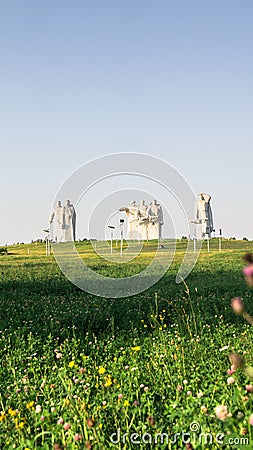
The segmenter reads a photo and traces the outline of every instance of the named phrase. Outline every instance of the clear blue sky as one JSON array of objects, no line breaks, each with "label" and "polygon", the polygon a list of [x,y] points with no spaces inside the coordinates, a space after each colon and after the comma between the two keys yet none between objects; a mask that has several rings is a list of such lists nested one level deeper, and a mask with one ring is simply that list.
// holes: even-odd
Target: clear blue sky
[{"label": "clear blue sky", "polygon": [[42,236],[49,215],[51,204],[60,185],[71,172],[89,160],[105,154],[125,151],[147,153],[165,159],[180,171],[190,183],[196,193],[202,191],[211,193],[216,227],[223,227],[225,235],[253,238],[253,210],[251,197],[253,157],[252,119],[253,111],[253,3],[249,1],[152,1],[148,0],[110,1],[26,1],[12,1],[0,3],[0,55],[1,59],[0,86],[1,211],[0,244],[30,240]]}]

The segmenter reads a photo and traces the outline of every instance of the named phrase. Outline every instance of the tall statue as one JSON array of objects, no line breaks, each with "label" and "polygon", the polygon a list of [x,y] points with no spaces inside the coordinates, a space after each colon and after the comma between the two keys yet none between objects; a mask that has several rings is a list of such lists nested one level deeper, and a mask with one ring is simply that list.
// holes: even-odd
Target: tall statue
[{"label": "tall statue", "polygon": [[70,202],[71,201],[67,200],[63,208],[63,242],[75,241],[76,239],[76,213],[74,207]]},{"label": "tall statue", "polygon": [[149,219],[148,230],[147,228],[148,234],[148,240],[153,239],[161,239],[162,232],[163,218],[163,214],[161,205],[157,204],[157,200],[153,200],[147,209],[147,215]]},{"label": "tall statue", "polygon": [[196,238],[199,239],[207,238],[211,238],[211,234],[214,230],[212,211],[210,203],[211,197],[209,194],[201,193],[197,202],[196,203],[195,208],[194,221],[192,222],[196,224]]},{"label": "tall statue", "polygon": [[149,219],[147,213],[147,205],[145,204],[145,200],[141,200],[141,202],[139,208],[139,213],[138,230],[142,240],[148,240],[148,229]]},{"label": "tall statue", "polygon": [[138,227],[139,213],[139,209],[137,205],[135,200],[134,200],[130,202],[130,206],[128,207],[123,207],[119,209],[119,211],[123,211],[126,213],[128,221],[127,234],[128,239],[139,239]]},{"label": "tall statue", "polygon": [[62,201],[58,201],[55,208],[52,213],[50,217],[49,224],[53,224],[53,230],[51,233],[52,239],[57,243],[62,242],[63,240],[63,208],[61,202]]}]

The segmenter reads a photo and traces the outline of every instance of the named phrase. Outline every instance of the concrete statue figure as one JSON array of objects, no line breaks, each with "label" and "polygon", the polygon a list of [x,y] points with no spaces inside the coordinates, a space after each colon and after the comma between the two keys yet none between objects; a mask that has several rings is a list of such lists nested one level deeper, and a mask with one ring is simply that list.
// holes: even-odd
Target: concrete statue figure
[{"label": "concrete statue figure", "polygon": [[52,213],[50,217],[49,224],[53,226],[52,235],[52,239],[57,243],[62,242],[63,238],[63,208],[61,202],[62,201],[58,201],[55,208]]},{"label": "concrete statue figure", "polygon": [[130,239],[139,239],[138,230],[139,213],[139,209],[137,205],[136,204],[136,200],[135,202],[134,200],[130,202],[130,206],[128,207],[123,207],[119,209],[119,211],[123,211],[126,213],[128,221],[127,228],[127,238]]},{"label": "concrete statue figure", "polygon": [[58,201],[55,208],[52,213],[48,224],[53,227],[53,231],[51,233],[53,241],[57,243],[63,242],[67,242],[75,240],[76,236],[76,213],[73,205],[72,205],[68,199],[63,207],[60,200]]},{"label": "concrete statue figure", "polygon": [[63,208],[63,242],[75,241],[76,239],[76,213],[74,207],[70,202],[71,201],[67,200]]},{"label": "concrete statue figure", "polygon": [[141,200],[141,202],[139,208],[139,213],[138,230],[142,240],[148,240],[148,229],[149,219],[147,213],[147,205],[145,204],[145,200]]},{"label": "concrete statue figure", "polygon": [[148,240],[153,239],[161,239],[161,234],[163,222],[163,215],[162,208],[155,200],[148,206],[146,205],[144,200],[141,200],[140,206],[137,206],[135,201],[130,202],[130,206],[121,208],[118,210],[126,213],[128,221],[128,239]]},{"label": "concrete statue figure", "polygon": [[162,208],[159,204],[158,205],[156,200],[153,200],[147,209],[147,214],[149,218],[148,231],[148,240],[153,239],[161,239],[162,232],[163,219],[163,215]]},{"label": "concrete statue figure", "polygon": [[214,230],[212,211],[210,203],[211,197],[209,194],[201,193],[197,202],[196,203],[195,208],[194,221],[192,222],[196,224],[196,239],[204,239],[211,238],[211,234]]}]

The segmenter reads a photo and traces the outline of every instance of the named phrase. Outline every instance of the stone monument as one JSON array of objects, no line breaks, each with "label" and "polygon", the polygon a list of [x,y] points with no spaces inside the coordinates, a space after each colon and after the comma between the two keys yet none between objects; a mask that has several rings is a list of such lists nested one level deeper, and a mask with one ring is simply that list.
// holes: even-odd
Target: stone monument
[{"label": "stone monument", "polygon": [[211,198],[210,194],[201,193],[197,202],[196,203],[195,208],[194,221],[192,222],[196,224],[196,239],[211,239],[211,234],[214,230],[213,219],[212,211],[210,202]]},{"label": "stone monument", "polygon": [[53,239],[56,243],[74,241],[76,240],[76,214],[74,206],[73,206],[68,199],[63,207],[60,200],[58,201],[56,206],[54,210],[51,215],[49,223],[53,226],[53,230],[52,235]]},{"label": "stone monument", "polygon": [[142,240],[148,240],[148,229],[149,219],[147,213],[147,205],[145,204],[145,200],[141,200],[141,202],[139,208],[139,213],[138,230]]},{"label": "stone monument", "polygon": [[57,243],[62,242],[63,238],[63,208],[61,202],[62,201],[58,201],[55,208],[52,213],[50,217],[49,224],[52,225],[53,229],[51,232],[51,239]]},{"label": "stone monument", "polygon": [[75,241],[76,239],[76,213],[74,207],[70,202],[69,200],[66,200],[65,206],[63,208],[63,242]]},{"label": "stone monument", "polygon": [[134,200],[130,202],[130,206],[128,207],[123,207],[119,209],[120,212],[124,211],[126,214],[128,220],[127,223],[127,238],[130,239],[139,239],[138,227],[139,215],[139,209],[137,205],[135,200]]},{"label": "stone monument", "polygon": [[153,200],[150,205],[147,209],[147,214],[149,219],[148,230],[148,240],[155,239],[161,239],[162,233],[161,234],[163,222],[163,215],[162,208],[159,204],[158,205],[156,200]]},{"label": "stone monument", "polygon": [[163,219],[163,215],[162,208],[154,199],[149,206],[146,205],[144,200],[141,200],[140,206],[137,206],[135,201],[130,202],[130,206],[120,208],[119,211],[123,211],[126,213],[128,221],[127,236],[128,239],[146,240],[157,239],[161,239],[162,231]]}]

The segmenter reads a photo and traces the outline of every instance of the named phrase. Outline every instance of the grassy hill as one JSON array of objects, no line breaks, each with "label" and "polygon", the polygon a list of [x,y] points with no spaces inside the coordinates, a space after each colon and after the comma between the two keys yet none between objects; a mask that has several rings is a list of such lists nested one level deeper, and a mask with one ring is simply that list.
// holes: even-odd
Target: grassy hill
[{"label": "grassy hill", "polygon": [[[0,427],[0,449],[7,449],[71,449],[148,448],[175,449],[186,448],[187,442],[182,433],[189,433],[193,449],[214,448],[252,448],[249,418],[253,410],[252,397],[244,388],[251,382],[242,370],[237,370],[232,384],[227,383],[229,364],[228,354],[233,350],[243,354],[248,364],[252,363],[252,330],[249,324],[233,314],[230,305],[231,297],[243,296],[249,314],[253,314],[252,293],[246,286],[242,275],[243,255],[253,249],[253,242],[224,240],[221,254],[218,249],[218,240],[212,239],[209,254],[205,242],[196,266],[184,283],[176,284],[175,277],[185,252],[187,242],[178,242],[174,260],[168,272],[152,287],[138,295],[117,299],[96,297],[82,291],[68,281],[61,272],[53,256],[45,256],[45,245],[36,243],[8,247],[8,255],[0,255],[0,344],[1,360],[0,383],[1,400]],[[152,259],[156,246],[154,242],[146,243],[140,255],[129,263],[106,262],[95,253],[89,241],[75,244],[79,253],[89,267],[107,276],[128,276],[139,272]],[[220,421],[215,414],[215,407],[224,404],[232,416]],[[209,433],[211,442],[203,444],[201,433]],[[217,442],[217,433],[224,433],[223,445]],[[198,424],[194,432],[193,422]]]}]

